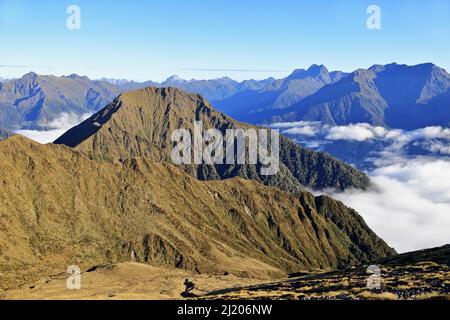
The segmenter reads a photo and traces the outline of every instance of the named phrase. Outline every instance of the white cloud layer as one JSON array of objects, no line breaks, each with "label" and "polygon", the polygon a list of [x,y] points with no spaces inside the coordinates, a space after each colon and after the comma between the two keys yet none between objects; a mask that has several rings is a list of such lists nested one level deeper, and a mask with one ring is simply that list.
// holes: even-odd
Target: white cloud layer
[{"label": "white cloud layer", "polygon": [[374,139],[376,136],[380,136],[385,134],[385,129],[381,127],[372,127],[368,125],[364,124],[354,124],[346,126],[338,126],[329,128],[328,134],[324,137],[328,140],[336,140],[365,141],[370,139]]},{"label": "white cloud layer", "polygon": [[343,193],[335,193],[331,196],[342,201],[347,205],[357,210],[373,230],[390,245],[400,252],[404,252],[439,246],[450,243],[450,161],[441,159],[423,159],[409,160],[379,168],[370,173],[371,179],[379,190],[366,192],[356,191],[350,191]]},{"label": "white cloud layer", "polygon": [[74,114],[66,113],[62,113],[58,118],[53,120],[45,125],[47,127],[51,129],[43,131],[37,130],[19,130],[14,132],[21,135],[43,144],[49,143],[54,141],[68,130],[73,127],[77,125],[86,119],[91,115],[89,114],[85,114],[81,116],[78,116]]},{"label": "white cloud layer", "polygon": [[[342,126],[334,126],[324,125],[319,122],[300,121],[288,123],[276,123],[271,126],[281,129],[282,133],[292,136],[303,145],[317,149],[339,141],[346,141],[364,143],[372,151],[368,157],[375,167],[368,173],[375,188],[369,191],[350,190],[343,193],[328,192],[332,196],[340,200],[360,213],[371,228],[390,245],[400,252],[404,252],[439,246],[450,243],[450,129],[437,126],[408,131],[375,127],[365,123]],[[350,143],[344,146],[353,147]],[[358,144],[355,148],[362,147]]]},{"label": "white cloud layer", "polygon": [[366,123],[351,124],[344,126],[335,126],[325,125],[319,122],[313,121],[300,121],[294,122],[273,123],[271,127],[280,129],[283,134],[294,136],[307,139],[307,145],[319,145],[341,140],[346,141],[369,142],[377,141],[390,144],[386,151],[389,152],[397,153],[402,149],[409,145],[419,146],[425,150],[443,155],[450,155],[450,129],[437,126],[428,127],[410,131],[406,131],[398,129],[388,129],[378,126],[372,126]]}]

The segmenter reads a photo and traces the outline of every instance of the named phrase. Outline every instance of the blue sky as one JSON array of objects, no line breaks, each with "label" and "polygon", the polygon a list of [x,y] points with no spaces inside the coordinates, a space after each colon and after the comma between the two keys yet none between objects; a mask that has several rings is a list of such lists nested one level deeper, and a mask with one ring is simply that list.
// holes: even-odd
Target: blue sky
[{"label": "blue sky", "polygon": [[[335,0],[316,0],[312,1],[292,0],[186,0],[182,1],[158,0],[70,0],[0,0],[0,77],[7,78],[19,76],[31,70],[44,74],[63,74],[78,73],[92,78],[107,77],[160,81],[175,73],[185,78],[213,78],[228,76],[239,80],[251,78],[282,77],[296,68],[305,68],[314,63],[326,65],[329,69],[349,71],[362,67],[393,62],[412,64],[434,62],[450,71],[450,0]],[[368,30],[366,8],[372,4],[381,6],[382,30]],[[73,3],[81,8],[81,30],[68,30],[66,9]]]}]

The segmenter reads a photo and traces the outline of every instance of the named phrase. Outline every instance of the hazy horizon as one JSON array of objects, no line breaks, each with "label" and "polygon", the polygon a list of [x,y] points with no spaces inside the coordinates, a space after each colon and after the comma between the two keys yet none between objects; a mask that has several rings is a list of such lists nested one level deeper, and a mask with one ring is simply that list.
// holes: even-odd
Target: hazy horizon
[{"label": "hazy horizon", "polygon": [[[306,70],[313,65],[319,65],[321,64],[312,64],[312,65],[303,67],[297,67],[285,72],[277,71],[271,71],[275,73],[265,77],[257,77],[241,79],[236,78],[232,76],[226,75],[218,76],[207,78],[185,78],[177,74],[169,74],[165,76],[160,80],[151,79],[151,78],[141,80],[139,79],[132,79],[124,77],[120,77],[114,78],[105,77],[93,78],[88,75],[75,72],[65,74],[47,73],[40,73],[33,70],[28,71],[16,77],[10,78],[4,77],[0,72],[0,79],[9,80],[19,79],[29,73],[35,73],[42,76],[46,76],[67,77],[74,74],[83,77],[88,77],[89,79],[94,81],[99,80],[123,80],[131,82],[146,82],[151,81],[161,83],[167,80],[171,77],[177,76],[181,78],[182,80],[191,81],[216,80],[225,78],[229,78],[239,82],[249,80],[264,80],[269,78],[282,79],[290,75],[296,70],[302,69]],[[347,73],[355,72],[358,69],[368,69],[373,66],[379,64],[373,64],[369,66],[360,67],[353,70],[339,70],[331,69],[324,65],[324,67],[328,69],[329,72],[340,71]],[[450,72],[445,68],[432,62],[426,62],[415,65],[425,64],[430,63],[442,68],[447,72]],[[397,64],[401,65],[416,66],[414,65],[410,65],[398,62],[392,62],[386,64]]]}]

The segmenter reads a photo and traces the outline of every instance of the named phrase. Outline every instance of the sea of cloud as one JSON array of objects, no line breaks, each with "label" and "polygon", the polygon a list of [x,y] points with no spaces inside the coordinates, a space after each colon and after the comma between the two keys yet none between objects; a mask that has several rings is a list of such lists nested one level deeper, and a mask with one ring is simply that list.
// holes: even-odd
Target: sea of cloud
[{"label": "sea of cloud", "polygon": [[84,114],[80,116],[72,113],[62,113],[59,117],[49,122],[45,126],[49,130],[18,130],[14,133],[19,134],[29,138],[43,144],[49,143],[54,141],[68,130],[73,127],[77,125],[88,118],[91,114]]},{"label": "sea of cloud", "polygon": [[364,192],[352,190],[342,193],[331,193],[330,195],[358,211],[364,218],[370,227],[382,238],[399,252],[404,252],[439,246],[450,243],[450,161],[446,159],[417,158],[413,160],[409,159],[393,164],[383,166],[368,173],[375,187],[372,191]]},{"label": "sea of cloud", "polygon": [[305,139],[310,143],[322,144],[340,140],[345,141],[355,141],[359,142],[370,141],[382,141],[390,144],[390,150],[399,151],[409,144],[420,146],[429,151],[438,153],[444,155],[450,155],[450,129],[437,126],[433,126],[410,131],[395,129],[388,129],[378,126],[372,126],[366,123],[351,124],[344,126],[332,126],[313,121],[301,121],[295,122],[273,123],[271,127],[280,129],[282,133],[290,136],[299,137]]},{"label": "sea of cloud", "polygon": [[[408,131],[372,126],[368,124],[355,124],[344,126],[330,126],[315,122],[276,123],[271,126],[278,128],[285,134],[305,142],[307,146],[318,149],[322,146],[340,141],[372,142],[377,141],[384,147],[372,155],[374,168],[367,172],[370,177],[374,187],[368,191],[350,190],[342,193],[326,192],[359,212],[371,228],[399,252],[404,252],[438,246],[450,243],[450,128],[430,127]],[[411,155],[408,150],[412,147],[418,147],[431,153],[431,156]]]}]

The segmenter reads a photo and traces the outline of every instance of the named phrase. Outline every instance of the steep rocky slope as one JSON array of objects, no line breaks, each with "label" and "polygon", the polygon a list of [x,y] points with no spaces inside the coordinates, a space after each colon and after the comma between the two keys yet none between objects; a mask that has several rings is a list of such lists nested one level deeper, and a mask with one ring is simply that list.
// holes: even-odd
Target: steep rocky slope
[{"label": "steep rocky slope", "polygon": [[[71,129],[54,142],[58,144],[64,144],[80,151],[92,158],[119,162],[130,157],[145,156],[150,157],[156,161],[168,161],[173,147],[171,137],[173,130],[183,128],[193,132],[194,121],[202,121],[204,130],[215,127],[225,135],[226,129],[259,129],[244,123],[240,123],[217,111],[200,95],[187,93],[173,88],[148,88],[122,94],[109,105],[79,125]],[[341,190],[351,187],[366,188],[369,184],[369,179],[365,174],[342,162],[326,154],[307,150],[281,135],[280,140],[280,172],[273,176],[264,176],[260,174],[259,165],[208,165],[186,166],[185,170],[201,180],[230,178],[236,176],[257,180],[269,185],[292,191],[299,191],[303,186],[315,189],[334,188]]]},{"label": "steep rocky slope", "polygon": [[69,264],[77,264],[84,268],[113,262],[136,261],[212,274],[227,273],[244,276],[279,276],[285,273],[315,269],[333,269],[365,262],[396,253],[373,233],[355,211],[327,197],[315,197],[306,191],[296,195],[252,181],[237,178],[224,181],[201,182],[183,172],[173,165],[165,163],[154,163],[151,157],[129,158],[118,164],[90,159],[80,152],[58,145],[41,145],[17,135],[0,142],[0,184],[3,188],[0,197],[0,288],[10,287],[65,270]]}]

